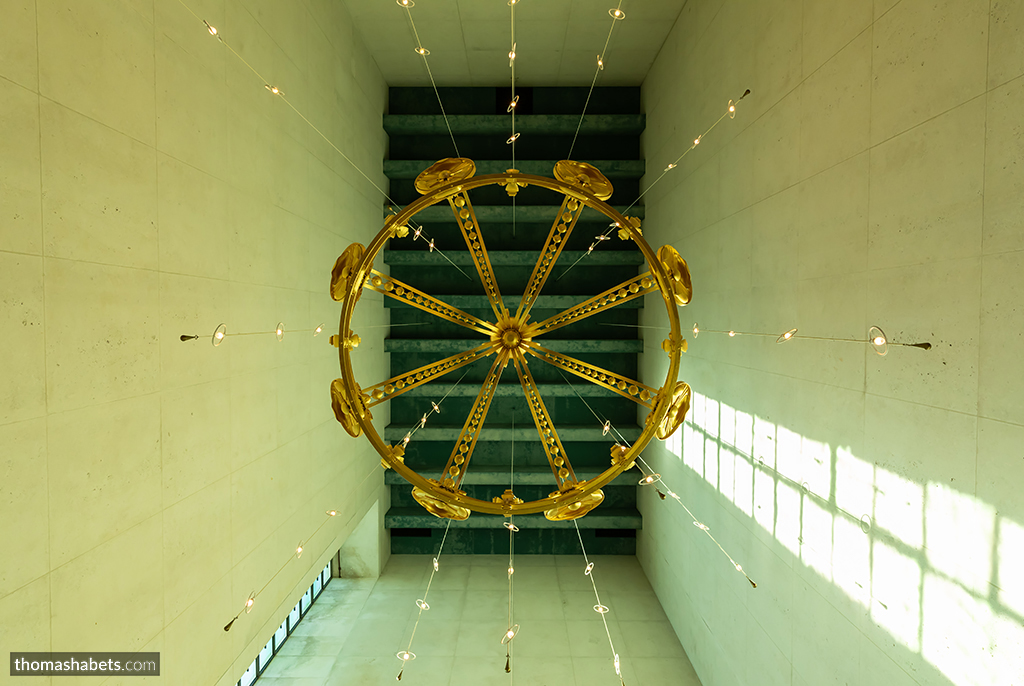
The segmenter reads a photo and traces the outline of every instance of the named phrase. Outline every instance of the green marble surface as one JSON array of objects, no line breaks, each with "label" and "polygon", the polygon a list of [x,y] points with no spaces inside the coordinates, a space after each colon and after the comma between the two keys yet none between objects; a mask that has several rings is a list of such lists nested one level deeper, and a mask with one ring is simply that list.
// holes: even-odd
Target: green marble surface
[{"label": "green marble surface", "polygon": [[[588,340],[568,340],[544,339],[544,346],[554,351],[567,354],[578,353],[594,353],[607,354],[643,352],[643,341],[634,339]],[[393,353],[410,352],[431,352],[449,355],[470,350],[487,340],[482,336],[476,339],[399,339],[391,338],[385,339],[385,352]]]},{"label": "green marble surface", "polygon": [[[545,222],[551,224],[558,215],[560,205],[518,205],[515,209],[515,217],[518,222]],[[513,218],[513,209],[511,203],[504,205],[474,205],[473,209],[478,222],[483,226],[497,222],[511,222]],[[414,216],[415,222],[424,223],[455,222],[455,217],[449,205],[439,203],[423,209]],[[579,222],[610,221],[601,213],[587,206],[581,213]],[[635,205],[628,210],[626,205],[613,206],[618,212],[643,219],[645,214],[644,205]],[[383,206],[384,217],[389,215],[388,206]],[[613,232],[613,242],[619,242]]]},{"label": "green marble surface", "polygon": [[[630,178],[642,178],[645,173],[645,160],[581,160],[597,168],[609,179]],[[406,179],[415,178],[421,172],[435,162],[435,160],[384,160],[384,173],[391,179]],[[516,167],[521,173],[548,177],[552,177],[555,160],[517,160]],[[510,168],[512,163],[508,160],[474,160],[476,167],[476,175],[500,173]]]},{"label": "green marble surface", "polygon": [[[608,134],[621,135],[639,135],[644,131],[646,122],[644,114],[593,114],[585,116],[581,125],[579,115],[521,115],[516,117],[516,130],[524,135],[533,134],[551,135],[564,134],[572,135],[579,125],[580,135]],[[509,135],[509,115],[449,115],[446,122],[445,117],[435,114],[413,115],[396,115],[383,116],[383,128],[390,135],[439,134],[448,132],[449,127],[454,134],[490,135]]]}]

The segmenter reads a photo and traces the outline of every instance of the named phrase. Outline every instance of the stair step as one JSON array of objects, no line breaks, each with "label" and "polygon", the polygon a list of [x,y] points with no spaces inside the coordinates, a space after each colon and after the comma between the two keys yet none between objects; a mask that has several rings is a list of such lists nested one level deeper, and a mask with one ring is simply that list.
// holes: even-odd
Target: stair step
[{"label": "stair step", "polygon": [[[584,354],[643,353],[644,341],[639,339],[574,340],[553,339],[545,339],[545,347],[556,352],[565,353]],[[389,338],[385,339],[385,353],[409,353],[430,352],[452,354],[468,351],[486,341],[482,337],[478,339],[403,339]]]},{"label": "stair step", "polygon": [[[465,475],[462,485],[480,485],[509,484],[509,469],[498,470],[494,469],[480,469],[473,467]],[[552,483],[554,477],[549,467],[528,467],[526,468],[517,468],[514,473],[513,484],[518,485],[548,485]],[[625,473],[616,478],[610,485],[615,486],[635,486],[639,480],[639,473],[634,471]],[[409,483],[400,475],[389,468],[385,473],[385,484],[390,485],[404,485]],[[578,480],[589,480],[598,476],[602,472],[591,468],[573,469]]]},{"label": "stair step", "polygon": [[[603,511],[600,506],[576,521],[579,529],[642,529],[642,515],[634,508],[611,508]],[[391,507],[385,515],[385,528],[433,528],[444,529],[450,522],[430,514],[420,507]],[[522,529],[560,529],[574,527],[571,522],[546,520],[540,513],[533,515],[517,515],[516,524]],[[502,528],[503,516],[474,513],[466,520],[455,523],[452,527],[476,529]]]},{"label": "stair step", "polygon": [[[597,168],[609,179],[639,179],[645,175],[645,160],[588,160],[587,163]],[[391,179],[412,179],[435,162],[434,160],[384,160],[384,174]],[[517,160],[516,167],[521,173],[548,177],[552,177],[555,160]],[[502,173],[511,167],[510,160],[474,160],[476,167],[476,175]]]},{"label": "stair step", "polygon": [[[538,297],[536,304],[532,307],[533,311],[546,309],[562,311],[590,299],[592,295],[543,295]],[[451,306],[466,310],[490,310],[489,300],[483,295],[434,295],[437,299]],[[517,295],[506,295],[502,298],[506,307],[514,312],[518,308],[522,297]],[[623,303],[617,307],[624,309],[643,309],[644,298],[637,298]],[[385,299],[385,307],[398,309],[414,307],[409,304],[389,297]]]},{"label": "stair step", "polygon": [[[563,443],[608,440],[602,437],[601,427],[595,424],[581,425],[563,425],[555,427],[559,437]],[[415,433],[415,441],[450,442],[457,440],[462,430],[462,425],[428,425]],[[512,440],[513,429],[509,426],[485,426],[480,430],[478,442],[506,442]],[[520,424],[514,429],[516,441],[528,441],[541,442],[536,427],[529,424]],[[384,430],[384,440],[390,442],[401,441],[409,430],[409,426],[390,424]],[[642,432],[642,427],[634,426],[616,426],[617,430],[625,440],[632,442],[638,438]]]},{"label": "stair step", "polygon": [[[560,205],[520,205],[515,208],[515,218],[517,222],[540,223],[552,223],[559,214]],[[513,209],[511,203],[507,205],[474,205],[474,211],[478,222],[482,224],[491,223],[510,223],[513,219]],[[418,223],[455,223],[455,217],[450,207],[446,204],[437,204],[423,209],[415,215],[414,220]],[[590,207],[585,207],[578,222],[599,222],[604,223],[610,221],[606,216]],[[644,218],[644,206],[638,205],[629,209],[629,216]],[[626,205],[614,206],[618,212],[625,213]],[[384,217],[389,215],[388,209],[390,206],[384,205]]]},{"label": "stair step", "polygon": [[[560,383],[538,383],[537,388],[542,398],[565,397],[576,397],[577,394],[584,397],[609,398],[610,391],[592,383],[572,377],[573,387]],[[421,397],[440,398],[446,395],[450,398],[461,397],[475,397],[479,391],[480,382],[460,384],[451,389],[452,381],[424,383],[404,392],[401,397]],[[521,397],[523,392],[520,383],[499,383],[494,392],[494,397]],[[453,379],[459,378],[453,375]]]},{"label": "stair step", "polygon": [[[645,114],[606,114],[585,116],[581,124],[578,115],[521,115],[516,117],[516,130],[524,135],[551,135],[574,134],[579,126],[579,133],[583,135],[606,134],[624,135],[644,133],[645,125]],[[450,115],[446,118],[440,115],[383,115],[383,129],[390,135],[412,135],[447,134],[450,128],[454,134],[488,135],[495,134],[507,135],[509,131],[509,115]]]},{"label": "stair step", "polygon": [[[638,265],[646,264],[643,253],[638,250],[607,250],[596,249],[586,258],[580,261],[579,266]],[[449,264],[443,255],[425,249],[419,250],[384,250],[384,263],[390,265],[401,265],[432,266]],[[513,266],[534,267],[540,255],[538,251],[489,251],[488,256],[492,266]],[[467,251],[447,251],[443,254],[455,264],[461,266],[473,266],[472,255]],[[570,265],[585,254],[585,251],[563,251],[559,258],[559,263],[565,262],[566,266]],[[401,274],[396,274],[396,278],[401,278]]]}]

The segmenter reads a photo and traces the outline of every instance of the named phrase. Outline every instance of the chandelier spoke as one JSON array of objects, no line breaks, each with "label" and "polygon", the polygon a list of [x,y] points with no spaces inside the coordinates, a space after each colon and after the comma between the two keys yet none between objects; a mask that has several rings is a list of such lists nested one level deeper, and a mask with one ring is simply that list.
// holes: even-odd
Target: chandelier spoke
[{"label": "chandelier spoke", "polygon": [[578,483],[570,462],[557,434],[555,427],[541,397],[522,351],[517,348],[514,352],[514,364],[537,428],[542,444],[560,491],[566,491]]},{"label": "chandelier spoke", "polygon": [[508,361],[510,351],[506,348],[499,352],[487,375],[475,400],[445,468],[441,483],[446,489],[458,490],[467,469],[501,375]]},{"label": "chandelier spoke", "polygon": [[576,199],[566,196],[546,240],[516,314],[516,319],[525,322],[531,309],[536,302],[577,221],[582,213],[584,205]]},{"label": "chandelier spoke", "polygon": [[659,389],[652,388],[640,382],[627,377],[561,354],[534,343],[530,343],[527,352],[531,355],[556,367],[576,375],[594,384],[612,391],[635,402],[648,408],[652,408]]},{"label": "chandelier spoke", "polygon": [[494,342],[487,342],[470,350],[449,357],[397,376],[365,389],[364,393],[369,393],[370,399],[366,407],[372,407],[385,401],[390,400],[414,388],[434,380],[492,354],[498,349],[499,344]]},{"label": "chandelier spoke", "polygon": [[548,319],[530,326],[524,334],[528,337],[535,337],[608,310],[626,302],[658,290],[658,285],[649,271],[641,275],[632,278],[592,298]]},{"label": "chandelier spoke", "polygon": [[367,288],[434,315],[440,318],[486,335],[491,335],[497,330],[495,326],[448,304],[430,295],[392,277],[381,273],[374,269],[363,285]]},{"label": "chandelier spoke", "polygon": [[467,191],[463,191],[447,198],[452,209],[484,287],[491,306],[498,320],[507,319],[508,313],[504,305],[477,219]]}]

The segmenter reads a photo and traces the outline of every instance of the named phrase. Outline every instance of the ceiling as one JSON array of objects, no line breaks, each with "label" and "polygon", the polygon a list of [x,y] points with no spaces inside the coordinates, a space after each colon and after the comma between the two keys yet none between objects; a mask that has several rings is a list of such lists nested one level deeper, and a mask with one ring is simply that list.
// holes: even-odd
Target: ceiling
[{"label": "ceiling", "polygon": [[[618,0],[519,0],[516,5],[517,83],[534,86],[589,85],[594,77],[597,55],[603,49],[612,21],[608,11],[616,6]],[[430,51],[429,65],[438,86],[494,86],[509,82],[510,10],[506,0],[417,0],[411,12],[423,46]],[[616,24],[599,81],[601,85],[641,85],[686,0],[622,0],[621,8],[627,17]],[[427,85],[431,84],[421,57],[413,51],[416,45],[406,11],[393,0],[345,0],[354,22],[354,28],[376,62],[389,86]]]}]

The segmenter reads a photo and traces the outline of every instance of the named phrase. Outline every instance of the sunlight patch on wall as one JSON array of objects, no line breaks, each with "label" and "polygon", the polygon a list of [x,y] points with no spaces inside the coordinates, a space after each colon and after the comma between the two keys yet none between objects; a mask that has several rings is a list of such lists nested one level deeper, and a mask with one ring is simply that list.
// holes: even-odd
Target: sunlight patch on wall
[{"label": "sunlight patch on wall", "polygon": [[918,562],[879,540],[875,540],[872,551],[871,619],[879,626],[887,631],[903,645],[916,653],[920,648],[919,636],[921,615],[920,603],[921,591],[921,569]]},{"label": "sunlight patch on wall", "polygon": [[880,467],[875,467],[875,487],[874,522],[904,543],[918,549],[923,543],[923,513],[924,491],[922,486]]},{"label": "sunlight patch on wall", "polygon": [[835,517],[834,521],[832,571],[832,581],[852,599],[864,607],[870,607],[871,570],[870,555],[870,540],[863,532],[859,525],[844,517]]},{"label": "sunlight patch on wall", "polygon": [[871,514],[874,495],[874,470],[872,465],[857,458],[847,448],[838,448],[836,458],[836,503],[838,507],[848,512],[867,514]]},{"label": "sunlight patch on wall", "polygon": [[928,561],[935,569],[960,582],[967,588],[981,594],[988,594],[988,581],[992,576],[992,546],[995,522],[995,508],[954,490],[942,484],[930,483],[927,490],[927,505],[925,515],[927,526],[926,544]]},{"label": "sunlight patch on wall", "polygon": [[[1020,616],[1024,618],[1024,586],[1021,582],[1021,571],[1024,567],[1024,527],[1006,518],[999,518],[999,536],[997,582],[1000,589],[998,595],[999,602],[1005,605]],[[1024,668],[1020,671],[1024,675]]]},{"label": "sunlight patch on wall", "polygon": [[809,567],[820,573],[825,579],[832,580],[832,544],[833,522],[831,513],[810,498],[803,498],[803,505],[801,534],[801,560]]},{"label": "sunlight patch on wall", "polygon": [[871,622],[905,648],[920,655],[958,686],[1023,686],[1019,676],[1024,673],[1024,585],[1016,583],[1024,563],[1024,526],[999,515],[992,506],[941,482],[921,484],[854,455],[849,448],[811,439],[773,422],[694,393],[691,417],[665,447],[817,574],[834,585],[865,610]]}]

